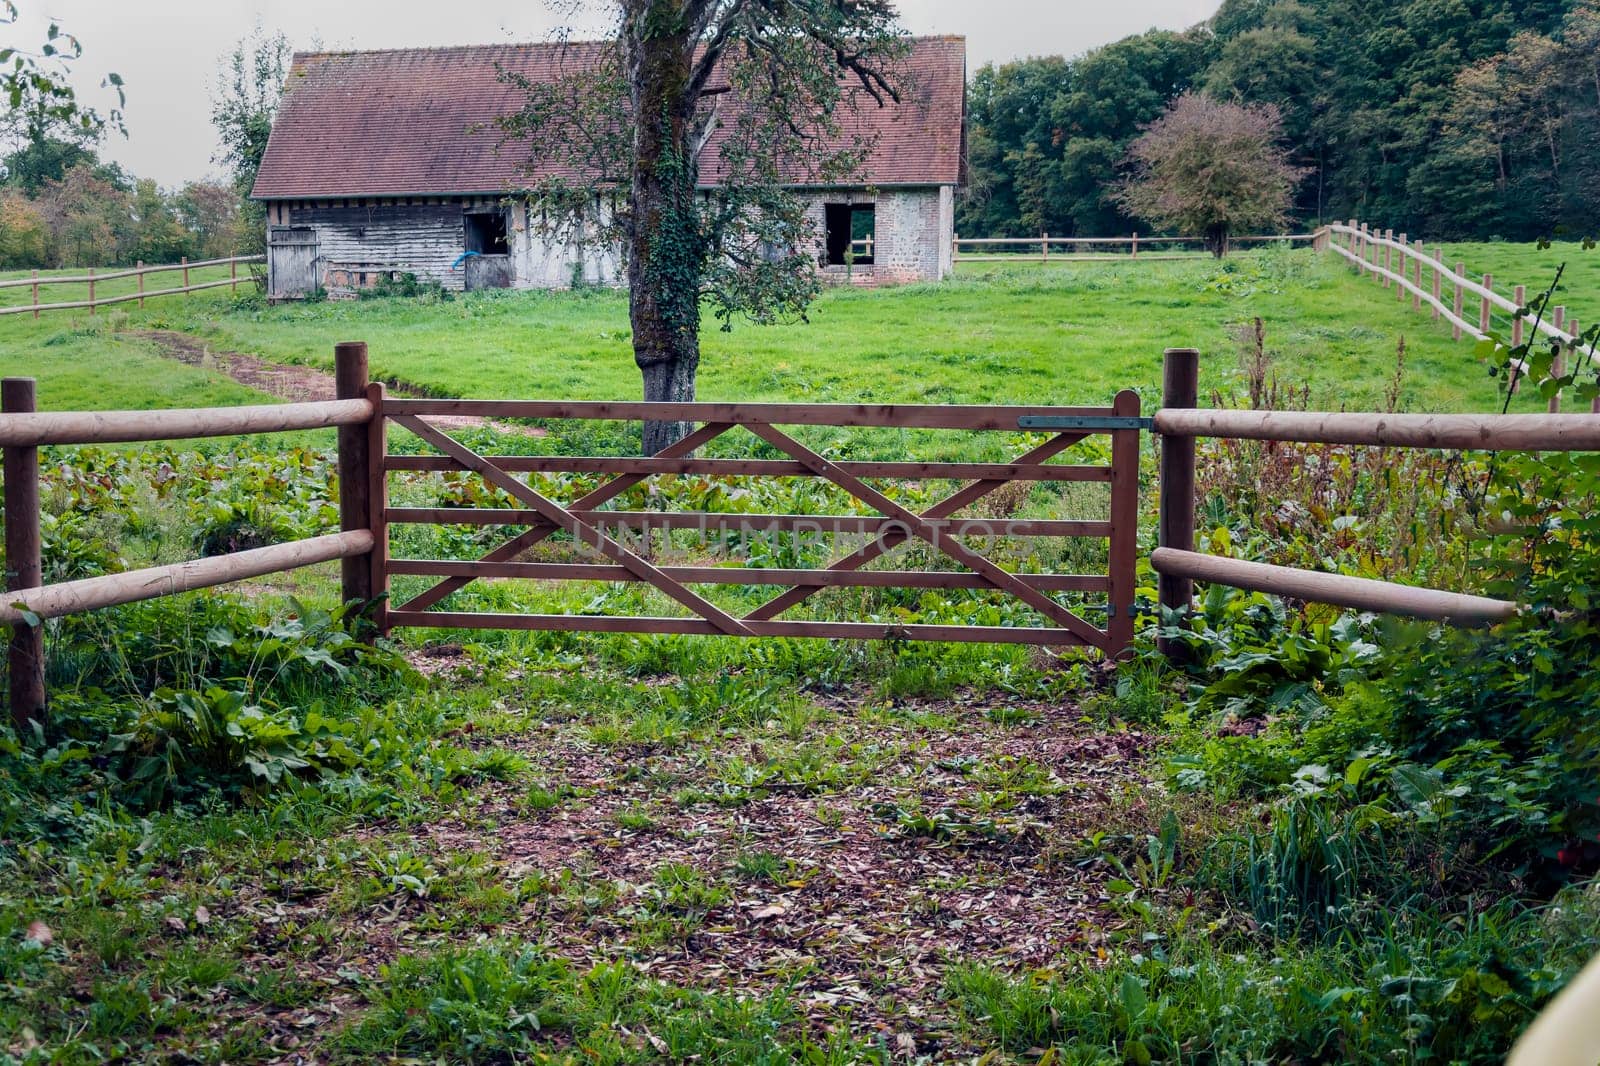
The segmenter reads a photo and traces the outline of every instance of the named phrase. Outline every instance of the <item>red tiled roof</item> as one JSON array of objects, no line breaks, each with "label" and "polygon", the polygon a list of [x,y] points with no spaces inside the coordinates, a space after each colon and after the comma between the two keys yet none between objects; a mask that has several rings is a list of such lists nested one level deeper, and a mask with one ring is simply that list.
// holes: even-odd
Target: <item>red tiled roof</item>
[{"label": "red tiled roof", "polygon": [[[551,80],[594,59],[596,44],[529,44],[296,55],[253,193],[257,199],[308,199],[357,196],[500,193],[523,185],[522,155],[510,146],[497,151],[500,135],[490,124],[520,105],[518,89],[499,80],[501,68],[538,80]],[[965,91],[965,38],[916,38],[906,64],[911,90],[900,103],[880,108],[869,98],[859,107],[842,109],[840,149],[853,145],[857,136],[873,138],[874,147],[857,177],[858,183],[874,185],[951,185],[960,183]]]}]

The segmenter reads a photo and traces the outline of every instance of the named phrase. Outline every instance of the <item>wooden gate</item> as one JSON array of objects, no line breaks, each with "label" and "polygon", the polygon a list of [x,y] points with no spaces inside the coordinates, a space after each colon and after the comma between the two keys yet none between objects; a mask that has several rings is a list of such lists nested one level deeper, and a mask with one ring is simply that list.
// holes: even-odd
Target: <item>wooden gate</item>
[{"label": "wooden gate", "polygon": [[268,232],[268,295],[270,300],[302,299],[314,293],[320,286],[317,268],[319,245],[317,232],[313,227],[271,226]]},{"label": "wooden gate", "polygon": [[[395,575],[439,578],[431,588],[381,612],[380,627],[414,627],[996,642],[1090,646],[1116,657],[1132,640],[1139,481],[1140,401],[1133,391],[1122,392],[1110,408],[473,401],[386,398],[376,385],[370,506],[378,545],[372,566],[374,594],[386,594]],[[697,425],[687,437],[651,457],[489,456],[480,454],[427,421],[430,416],[618,421],[653,419]],[[628,490],[658,475],[820,479],[849,495],[854,513],[778,514],[611,510],[606,505]],[[797,620],[780,617],[824,588],[994,589],[1027,606],[1038,625],[888,624],[881,622]],[[685,617],[473,613],[435,609],[448,597],[478,578],[645,582],[689,611]],[[873,427],[1011,434],[1042,430],[1046,438],[1006,463],[833,461],[779,427]],[[682,529],[854,536],[861,545],[816,568],[764,568],[722,565],[656,565],[635,535]],[[1087,482],[1110,488],[1106,519],[996,518],[966,514],[973,505],[1016,483]],[[1010,572],[971,546],[979,538],[1097,538],[1109,541],[1107,572],[1090,575]],[[477,560],[390,559],[389,525],[406,523],[519,527],[523,530]],[[513,499],[519,508],[388,506],[389,474],[393,471],[469,471]],[[517,475],[536,472],[610,475],[609,479],[567,504],[548,498]],[[735,615],[694,589],[716,585],[779,586],[785,589],[754,609]],[[738,427],[783,458],[702,458],[695,453]],[[869,570],[868,565],[911,541],[960,569]],[[894,486],[876,487],[868,481],[954,482],[955,489],[919,511],[899,503]],[[1097,433],[1110,435],[1110,465],[1069,465],[1049,461]],[[525,560],[532,547],[557,535],[586,549],[590,562]],[[388,422],[416,434],[436,455],[388,455],[384,428]],[[1091,609],[1105,612],[1103,625],[1082,617]],[[1056,597],[1061,592],[1080,596],[1071,608]]]}]

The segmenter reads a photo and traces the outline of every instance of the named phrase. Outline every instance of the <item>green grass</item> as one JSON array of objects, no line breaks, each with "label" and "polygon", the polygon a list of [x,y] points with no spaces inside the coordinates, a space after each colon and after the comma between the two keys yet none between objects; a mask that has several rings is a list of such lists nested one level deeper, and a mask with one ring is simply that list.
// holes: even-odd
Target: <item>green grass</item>
[{"label": "green grass", "polygon": [[[0,371],[6,376],[30,376],[38,379],[38,405],[41,410],[120,409],[234,405],[262,402],[263,396],[212,370],[188,366],[162,356],[155,345],[119,331],[160,327],[163,316],[188,300],[214,310],[230,301],[214,290],[187,297],[176,296],[150,299],[142,312],[134,302],[102,308],[92,316],[85,310],[42,312],[37,320],[27,313],[0,317]],[[79,300],[87,297],[86,285],[41,285],[41,302]],[[0,289],[0,307],[26,305],[32,300],[29,287]],[[135,291],[134,278],[99,283],[95,294],[101,298]],[[181,285],[181,272],[146,275],[146,289]],[[192,270],[191,282],[228,277],[226,267]],[[0,272],[0,281],[26,276],[26,272]],[[42,276],[81,275],[82,271],[50,271]]]},{"label": "green grass", "polygon": [[[1479,242],[1446,245],[1446,260],[1451,265],[1464,263],[1471,278],[1491,273],[1496,291],[1510,297],[1517,285],[1525,285],[1530,299],[1544,291],[1554,281],[1557,269],[1565,264],[1561,285],[1552,301],[1552,306],[1565,306],[1570,316],[1578,318],[1585,327],[1600,322],[1600,255],[1600,249],[1586,250],[1577,242],[1559,242],[1546,249],[1525,244]],[[1506,329],[1504,319],[1497,311],[1498,328]]]},{"label": "green grass", "polygon": [[[1406,406],[1419,410],[1492,410],[1496,393],[1467,345],[1451,342],[1448,330],[1327,259],[1302,250],[1247,253],[1224,262],[1114,263],[964,269],[947,283],[875,291],[832,290],[816,302],[808,322],[719,332],[708,322],[700,378],[702,399],[758,401],[1106,403],[1120,388],[1135,387],[1154,401],[1164,347],[1195,346],[1204,352],[1202,390],[1231,389],[1238,367],[1230,327],[1261,316],[1285,379],[1309,384],[1317,406],[1360,408],[1380,403],[1402,336],[1407,348]],[[203,371],[149,362],[147,345],[85,328],[174,328],[201,335],[219,348],[246,351],[275,361],[328,367],[336,341],[368,340],[376,373],[443,396],[612,399],[637,396],[639,376],[630,352],[625,295],[600,291],[577,293],[491,293],[444,301],[397,299],[268,307],[215,295],[166,299],[97,323],[74,314],[0,320],[0,371],[38,374],[45,403],[54,406],[138,406],[225,401],[228,385]]]}]

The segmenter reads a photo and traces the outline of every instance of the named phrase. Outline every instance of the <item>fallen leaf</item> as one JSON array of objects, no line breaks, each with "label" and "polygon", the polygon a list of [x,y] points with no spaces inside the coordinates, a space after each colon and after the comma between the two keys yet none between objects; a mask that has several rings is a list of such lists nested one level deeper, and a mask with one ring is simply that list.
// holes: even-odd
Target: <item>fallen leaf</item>
[{"label": "fallen leaf", "polygon": [[49,947],[53,942],[53,933],[49,926],[40,920],[35,920],[28,925],[25,931],[24,939],[35,943],[41,947]]},{"label": "fallen leaf", "polygon": [[194,912],[194,918],[197,924],[204,926],[209,924],[211,920],[211,915],[207,907],[201,905],[196,908]]},{"label": "fallen leaf", "polygon": [[187,927],[183,919],[175,915],[168,915],[165,920],[165,924],[176,932],[187,932]]}]

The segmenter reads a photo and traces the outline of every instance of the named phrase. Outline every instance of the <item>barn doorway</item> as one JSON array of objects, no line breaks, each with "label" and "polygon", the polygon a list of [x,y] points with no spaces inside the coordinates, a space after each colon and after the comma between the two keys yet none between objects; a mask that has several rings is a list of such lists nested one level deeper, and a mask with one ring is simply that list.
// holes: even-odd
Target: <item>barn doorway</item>
[{"label": "barn doorway", "polygon": [[855,252],[852,262],[858,266],[872,265],[875,257],[871,253],[875,245],[875,203],[824,204],[824,215],[826,250],[826,266],[845,266],[849,260],[847,255],[854,242]]},{"label": "barn doorway", "polygon": [[485,255],[509,255],[508,229],[506,214],[503,210],[490,212],[473,212],[465,214],[465,251]]}]

